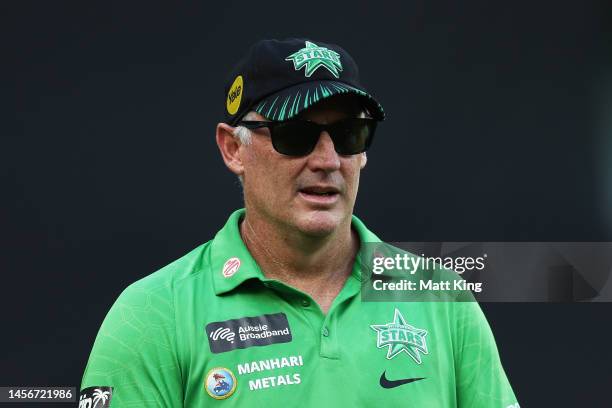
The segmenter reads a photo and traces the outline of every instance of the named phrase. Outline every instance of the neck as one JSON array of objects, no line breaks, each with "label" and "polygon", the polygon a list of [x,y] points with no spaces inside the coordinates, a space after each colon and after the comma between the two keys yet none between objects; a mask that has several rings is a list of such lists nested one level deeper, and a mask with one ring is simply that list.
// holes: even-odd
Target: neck
[{"label": "neck", "polygon": [[246,215],[240,226],[241,235],[251,254],[267,278],[278,280],[309,294],[326,310],[341,288],[352,271],[355,256],[359,247],[359,239],[356,232],[352,230],[350,217],[331,233],[323,236],[315,236],[273,224],[251,213],[247,210]]}]

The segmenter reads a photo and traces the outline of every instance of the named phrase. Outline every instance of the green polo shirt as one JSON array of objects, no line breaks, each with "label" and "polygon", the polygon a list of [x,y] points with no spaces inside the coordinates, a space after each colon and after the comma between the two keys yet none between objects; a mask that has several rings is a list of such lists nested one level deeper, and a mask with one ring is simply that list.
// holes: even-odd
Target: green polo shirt
[{"label": "green polo shirt", "polygon": [[[239,224],[244,209],[234,212],[214,238],[162,269],[130,285],[119,297],[107,315],[96,338],[81,384],[80,407],[196,407],[213,406],[236,407],[350,407],[389,406],[408,407],[515,408],[519,406],[503,370],[490,327],[476,302],[363,302],[360,297],[361,279],[358,262],[326,315],[307,294],[275,280],[267,279],[244,245],[239,232]],[[357,217],[353,216],[352,224],[362,242],[381,242]]]}]

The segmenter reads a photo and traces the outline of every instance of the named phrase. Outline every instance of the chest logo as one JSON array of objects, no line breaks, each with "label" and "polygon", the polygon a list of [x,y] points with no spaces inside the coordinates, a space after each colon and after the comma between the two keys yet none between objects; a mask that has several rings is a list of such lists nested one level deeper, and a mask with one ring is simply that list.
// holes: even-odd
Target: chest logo
[{"label": "chest logo", "polygon": [[377,334],[377,347],[380,348],[388,347],[386,359],[390,360],[403,352],[407,354],[418,364],[422,364],[421,354],[428,354],[428,350],[425,337],[428,334],[426,330],[417,328],[408,324],[399,310],[395,308],[393,321],[386,324],[374,325],[369,325]]},{"label": "chest logo", "polygon": [[205,328],[211,352],[214,353],[222,353],[237,349],[243,349],[255,346],[266,346],[279,343],[286,343],[292,341],[292,335],[288,320],[284,313],[278,313],[249,317],[244,317],[230,320],[208,323]]},{"label": "chest logo", "polygon": [[205,387],[208,394],[215,399],[225,399],[231,396],[234,392],[236,388],[236,379],[233,373],[228,369],[224,367],[218,367],[210,370],[207,375],[205,382]]}]

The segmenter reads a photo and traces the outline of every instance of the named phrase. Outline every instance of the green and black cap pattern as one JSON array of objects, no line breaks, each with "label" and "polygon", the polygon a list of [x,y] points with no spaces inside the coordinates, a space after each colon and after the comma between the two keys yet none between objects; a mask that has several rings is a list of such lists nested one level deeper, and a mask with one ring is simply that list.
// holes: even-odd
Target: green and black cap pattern
[{"label": "green and black cap pattern", "polygon": [[285,40],[263,40],[255,43],[232,71],[225,86],[226,103],[225,122],[234,126],[247,112],[254,110],[272,121],[282,121],[290,119],[322,100],[334,95],[343,94],[352,94],[361,99],[364,107],[374,119],[382,121],[385,116],[382,106],[367,91],[360,83],[358,67],[352,57],[343,49],[337,45],[311,41],[307,39],[290,38]]}]

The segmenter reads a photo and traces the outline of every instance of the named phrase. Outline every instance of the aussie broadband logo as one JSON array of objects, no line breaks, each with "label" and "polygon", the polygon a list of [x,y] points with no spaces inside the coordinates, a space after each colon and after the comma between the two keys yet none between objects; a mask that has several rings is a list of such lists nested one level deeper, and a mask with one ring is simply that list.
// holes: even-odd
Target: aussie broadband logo
[{"label": "aussie broadband logo", "polygon": [[242,318],[210,323],[205,328],[207,335],[210,348],[212,353],[219,353],[256,346],[265,346],[278,343],[284,343],[292,341],[292,335],[286,315],[283,313],[269,314],[259,316]]},{"label": "aussie broadband logo", "polygon": [[294,69],[298,71],[303,67],[305,67],[305,76],[310,77],[318,68],[322,67],[326,69],[337,78],[339,78],[340,73],[343,69],[340,60],[340,54],[334,51],[324,47],[321,47],[312,42],[306,41],[305,43],[305,47],[290,55],[284,60],[288,61],[292,61],[294,65]]},{"label": "aussie broadband logo", "polygon": [[81,389],[78,408],[106,408],[110,407],[111,398],[112,398],[113,387],[103,386],[96,386],[94,387],[89,387],[82,390]]},{"label": "aussie broadband logo", "polygon": [[407,354],[418,364],[422,364],[421,354],[428,354],[428,351],[425,336],[428,334],[426,330],[417,328],[408,324],[399,310],[395,308],[393,321],[386,324],[376,325],[369,326],[377,333],[377,347],[380,348],[388,347],[386,358],[389,360],[403,352]]},{"label": "aussie broadband logo", "polygon": [[216,341],[220,339],[225,340],[233,344],[236,334],[228,328],[226,327],[219,327],[219,328],[214,331],[215,332],[210,333],[209,337],[213,340]]}]

